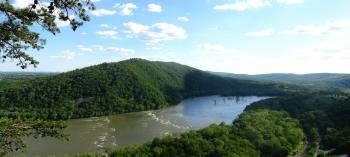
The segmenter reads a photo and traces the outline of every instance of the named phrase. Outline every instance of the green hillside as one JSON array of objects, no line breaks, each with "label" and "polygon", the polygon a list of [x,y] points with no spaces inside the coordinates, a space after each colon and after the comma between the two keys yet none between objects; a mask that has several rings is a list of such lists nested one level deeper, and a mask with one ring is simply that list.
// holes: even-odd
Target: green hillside
[{"label": "green hillside", "polygon": [[64,119],[97,116],[163,108],[162,107],[175,104],[186,98],[197,96],[220,94],[223,95],[281,95],[293,90],[293,88],[276,84],[242,80],[217,76],[183,65],[171,62],[155,62],[139,59],[132,59],[115,63],[107,63],[56,75],[47,77],[42,77],[22,82],[18,88],[8,88],[0,91],[0,117],[16,117],[28,118],[55,119]]},{"label": "green hillside", "polygon": [[234,78],[241,79],[245,79],[259,81],[267,81],[278,82],[294,84],[302,85],[310,87],[319,88],[323,88],[344,89],[350,89],[350,74],[345,74],[327,73],[323,73],[305,74],[301,75],[295,74],[285,74],[281,73],[267,74],[254,75],[236,74],[226,73],[214,72],[210,72],[212,73],[221,76]]},{"label": "green hillside", "polygon": [[301,94],[299,95],[292,96],[273,98],[254,103],[246,108],[246,111],[250,111],[260,109],[275,110],[288,112],[290,116],[296,119],[300,122],[305,134],[308,136],[308,142],[312,147],[309,148],[309,156],[314,156],[318,148],[324,150],[330,150],[334,154],[349,154],[350,152],[350,96],[330,95],[307,95]]}]

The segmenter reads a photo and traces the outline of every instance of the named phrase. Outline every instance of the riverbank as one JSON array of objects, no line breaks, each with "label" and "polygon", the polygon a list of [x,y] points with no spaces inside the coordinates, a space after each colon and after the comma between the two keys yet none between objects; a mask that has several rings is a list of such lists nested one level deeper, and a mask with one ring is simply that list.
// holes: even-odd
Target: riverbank
[{"label": "riverbank", "polygon": [[198,130],[207,127],[211,124],[219,124],[222,122],[229,124],[242,113],[246,106],[269,97],[263,97],[249,96],[243,97],[239,96],[235,97],[222,97],[217,95],[215,96],[200,97],[187,99],[177,105],[158,110],[121,114],[113,116],[69,120],[66,132],[70,134],[71,140],[67,142],[49,138],[40,139],[36,140],[32,139],[28,139],[29,148],[26,153],[28,156],[54,154],[59,156],[68,155],[73,155],[85,152],[104,152],[103,148],[111,146],[121,148],[137,144],[142,144],[148,142],[157,137],[162,137],[170,135],[179,134],[193,130]]}]

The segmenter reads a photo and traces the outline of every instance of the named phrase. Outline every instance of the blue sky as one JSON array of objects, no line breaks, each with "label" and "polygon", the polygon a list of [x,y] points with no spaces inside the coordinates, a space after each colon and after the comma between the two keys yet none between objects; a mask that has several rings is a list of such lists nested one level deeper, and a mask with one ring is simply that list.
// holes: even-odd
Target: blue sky
[{"label": "blue sky", "polygon": [[[316,73],[321,72],[350,73],[350,11],[350,0],[344,0],[123,0],[119,1],[105,0],[94,0],[97,7],[96,11],[90,12],[92,20],[74,32],[64,22],[58,22],[62,32],[55,36],[44,32],[37,28],[33,28],[42,33],[42,38],[48,39],[44,50],[28,52],[41,62],[37,68],[29,68],[25,71],[39,71],[62,72],[106,62],[114,62],[131,58],[142,58],[150,60],[173,61],[205,70],[252,74],[271,73]],[[15,66],[15,62],[8,61],[0,65],[0,71],[20,71],[20,68]],[[12,0],[13,4],[17,7],[24,7],[33,0]]]}]

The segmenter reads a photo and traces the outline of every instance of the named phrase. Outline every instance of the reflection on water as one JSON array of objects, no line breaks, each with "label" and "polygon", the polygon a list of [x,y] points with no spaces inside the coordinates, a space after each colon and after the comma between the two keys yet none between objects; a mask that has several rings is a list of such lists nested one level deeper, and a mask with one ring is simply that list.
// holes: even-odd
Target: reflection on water
[{"label": "reflection on water", "polygon": [[69,120],[66,132],[70,134],[71,141],[60,141],[56,139],[47,138],[36,140],[28,139],[29,148],[26,153],[28,156],[53,154],[60,155],[72,155],[84,152],[93,152],[100,151],[107,146],[116,146],[123,147],[135,144],[141,144],[151,140],[155,137],[159,137],[183,132],[191,130],[195,130],[206,127],[213,123],[219,123],[224,122],[229,125],[244,109],[247,105],[269,97],[258,97],[254,96],[240,97],[231,97],[209,96],[207,97],[201,97],[185,100],[178,105],[168,108],[160,110],[131,113],[112,116],[83,119]]}]

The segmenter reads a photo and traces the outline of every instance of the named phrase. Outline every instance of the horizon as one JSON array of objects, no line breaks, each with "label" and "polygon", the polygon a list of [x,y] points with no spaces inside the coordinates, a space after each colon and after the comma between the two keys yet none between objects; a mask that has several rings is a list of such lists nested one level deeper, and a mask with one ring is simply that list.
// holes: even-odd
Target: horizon
[{"label": "horizon", "polygon": [[[119,62],[128,60],[133,59],[141,59],[143,58],[130,58],[128,59],[122,60],[114,62],[105,62],[94,65],[86,66],[88,67],[79,68],[71,70],[65,71],[29,71],[25,70],[21,71],[1,71],[0,69],[0,73],[58,73],[56,74],[64,73],[76,70],[78,70],[86,68],[93,66],[96,66],[107,63],[117,63]],[[256,74],[238,73],[234,73],[219,71],[217,71],[201,70],[207,72],[222,73],[232,74],[239,75],[264,75],[275,74],[279,74],[302,75],[319,74],[339,74],[350,75],[350,73],[330,73],[326,72],[314,73],[262,73]],[[153,61],[158,62],[172,62],[174,61],[161,61],[153,60],[152,63]],[[151,60],[143,59],[145,60],[149,61]],[[176,62],[173,63],[175,63],[180,64]],[[183,65],[185,64],[181,64]],[[198,69],[200,70],[202,69]]]},{"label": "horizon", "polygon": [[[0,72],[65,72],[107,62],[116,62],[132,58],[140,58],[155,61],[170,61],[190,66],[201,70],[241,74],[270,74],[277,73],[300,74],[327,73],[349,74],[350,60],[350,0],[339,0],[335,2],[331,0],[325,0],[321,3],[314,0],[212,0],[200,1],[196,0],[175,2],[176,1],[144,0],[146,1],[129,0],[118,1],[94,0],[97,9],[89,13],[92,21],[86,23],[75,32],[71,31],[69,25],[64,22],[57,22],[62,32],[55,36],[43,31],[36,26],[32,28],[41,33],[41,37],[47,39],[47,43],[44,49],[37,51],[27,49],[28,53],[40,62],[37,68],[30,67],[22,71],[12,60],[0,64]],[[19,8],[28,6],[33,0],[11,0],[12,4]]]}]

